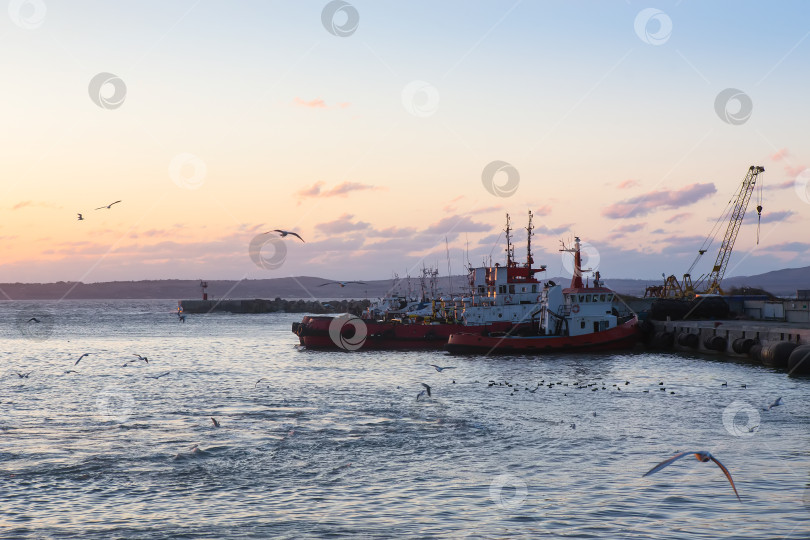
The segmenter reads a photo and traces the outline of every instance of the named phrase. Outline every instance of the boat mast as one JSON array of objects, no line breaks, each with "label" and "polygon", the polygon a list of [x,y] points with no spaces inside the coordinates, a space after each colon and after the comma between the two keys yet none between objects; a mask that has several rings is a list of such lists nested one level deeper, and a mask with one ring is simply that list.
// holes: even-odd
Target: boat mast
[{"label": "boat mast", "polygon": [[529,217],[528,226],[526,227],[527,233],[527,255],[526,266],[529,271],[527,275],[530,279],[532,276],[531,268],[533,263],[533,258],[531,248],[531,243],[533,227],[532,221],[533,215],[531,210],[528,211]]},{"label": "boat mast", "polygon": [[570,287],[573,288],[584,288],[582,278],[582,274],[580,250],[580,238],[575,236],[574,248],[567,248],[563,242],[561,252],[568,252],[574,254],[574,267],[572,279]]},{"label": "boat mast", "polygon": [[506,215],[506,227],[505,231],[506,235],[507,246],[506,250],[507,254],[507,267],[510,268],[515,265],[514,260],[514,248],[511,241],[511,234],[510,217],[508,213]]}]

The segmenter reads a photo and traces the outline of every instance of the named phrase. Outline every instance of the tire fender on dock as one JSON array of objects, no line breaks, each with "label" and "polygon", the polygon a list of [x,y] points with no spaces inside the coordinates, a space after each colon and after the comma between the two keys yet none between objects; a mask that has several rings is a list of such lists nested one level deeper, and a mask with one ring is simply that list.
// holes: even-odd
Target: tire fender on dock
[{"label": "tire fender on dock", "polygon": [[740,354],[748,354],[750,350],[753,346],[756,343],[754,339],[748,338],[737,338],[732,343],[732,349],[735,353]]},{"label": "tire fender on dock", "polygon": [[806,375],[810,374],[810,345],[803,345],[801,346],[797,346],[790,354],[788,361],[788,368],[791,375]]},{"label": "tire fender on dock", "polygon": [[762,351],[764,347],[761,343],[755,343],[749,350],[748,354],[752,360],[757,363],[762,363]]},{"label": "tire fender on dock", "polygon": [[699,343],[699,338],[698,334],[696,334],[685,332],[683,332],[677,335],[677,344],[681,346],[688,347],[694,349],[698,347]]},{"label": "tire fender on dock", "polygon": [[762,349],[761,358],[764,365],[768,367],[781,368],[787,368],[790,355],[795,348],[797,348],[797,344],[792,342],[783,341],[766,346]]},{"label": "tire fender on dock", "polygon": [[715,335],[705,338],[703,344],[706,349],[721,352],[726,350],[727,346],[727,341],[725,337]]}]

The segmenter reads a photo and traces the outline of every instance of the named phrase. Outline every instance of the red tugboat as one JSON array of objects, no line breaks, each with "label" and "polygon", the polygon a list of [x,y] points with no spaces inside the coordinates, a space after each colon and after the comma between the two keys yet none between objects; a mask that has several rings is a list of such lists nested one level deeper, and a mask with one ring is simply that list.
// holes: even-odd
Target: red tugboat
[{"label": "red tugboat", "polygon": [[499,333],[517,334],[531,330],[531,317],[541,306],[543,284],[534,275],[545,270],[545,265],[535,269],[531,251],[532,215],[530,210],[528,227],[527,258],[523,265],[515,262],[508,213],[506,230],[507,248],[507,266],[496,265],[489,267],[469,268],[470,294],[458,298],[438,299],[422,298],[422,303],[414,302],[412,312],[406,306],[407,302],[396,302],[397,308],[384,311],[381,316],[373,317],[377,310],[368,310],[362,318],[346,314],[335,316],[305,316],[300,323],[293,323],[292,330],[298,337],[301,345],[314,349],[341,349],[348,350],[441,348],[445,346],[450,335],[465,332],[480,334]]},{"label": "red tugboat", "polygon": [[452,353],[504,353],[535,354],[566,351],[602,351],[628,348],[635,344],[641,335],[637,315],[627,307],[628,314],[622,315],[613,305],[614,299],[621,302],[612,290],[603,286],[599,272],[595,272],[593,286],[583,285],[580,250],[580,240],[577,236],[573,249],[567,249],[564,244],[561,251],[572,252],[574,256],[574,273],[569,289],[549,282],[544,286],[538,308],[532,313],[531,334],[510,332],[505,333],[465,331],[452,334],[448,339],[446,349]]}]

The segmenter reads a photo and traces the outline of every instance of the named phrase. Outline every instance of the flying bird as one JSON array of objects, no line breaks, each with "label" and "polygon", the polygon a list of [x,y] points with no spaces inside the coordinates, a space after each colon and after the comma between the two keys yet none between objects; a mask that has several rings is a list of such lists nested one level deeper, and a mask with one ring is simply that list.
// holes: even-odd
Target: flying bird
[{"label": "flying bird", "polygon": [[77,220],[84,220],[83,216],[80,212],[79,214],[78,212],[77,217],[78,215]]},{"label": "flying bird", "polygon": [[775,407],[779,406],[784,405],[782,398],[783,397],[779,397],[772,403],[766,408],[762,410],[770,410]]},{"label": "flying bird", "polygon": [[19,377],[20,378],[29,378],[29,375],[33,372],[23,373],[17,372],[17,374]]},{"label": "flying bird", "polygon": [[332,285],[334,284],[338,285],[342,288],[344,287],[348,284],[366,284],[365,282],[355,281],[339,281],[335,282],[330,282],[324,283],[318,286],[320,287],[328,285]]},{"label": "flying bird", "polygon": [[258,384],[258,383],[265,380],[270,380],[266,378],[260,378],[254,385],[254,389]]},{"label": "flying bird", "polygon": [[420,383],[425,389],[419,392],[416,399],[418,401],[422,396],[426,395],[431,398],[431,387],[424,383]]},{"label": "flying bird", "polygon": [[147,363],[149,362],[147,357],[144,357],[138,354],[135,354],[133,353],[134,356],[138,357],[139,360],[142,360],[146,362]]},{"label": "flying bird", "polygon": [[83,358],[90,355],[90,353],[84,353],[78,358],[74,364],[74,366],[78,364]]},{"label": "flying bird", "polygon": [[712,461],[718,465],[729,481],[738,499],[741,500],[737,491],[730,473],[724,465],[707,451],[701,451],[693,452],[689,451],[679,453],[672,457],[658,464],[642,476],[645,477],[654,473],[664,468],[681,458],[690,455],[694,455],[698,461],[705,462]]},{"label": "flying bird", "polygon": [[27,322],[29,323],[32,322],[36,323],[40,323],[41,321],[35,317],[31,317]]},{"label": "flying bird", "polygon": [[[97,208],[94,210],[103,209],[109,209],[115,204],[122,202],[121,200],[118,200],[108,205]],[[82,215],[80,214],[79,214],[80,216]]]},{"label": "flying bird", "polygon": [[306,242],[300,236],[300,235],[296,233],[291,231],[280,230],[276,229],[278,230],[269,231],[263,234],[268,234],[271,232],[278,232],[282,238],[286,237],[287,235],[291,235],[299,238],[302,242]]},{"label": "flying bird", "polygon": [[451,366],[441,367],[437,365],[433,364],[431,364],[429,365],[435,368],[437,372],[441,372],[446,369],[454,369],[457,367]]},{"label": "flying bird", "polygon": [[212,422],[215,427],[218,428],[220,427],[220,423],[213,417],[211,417]]},{"label": "flying bird", "polygon": [[149,378],[155,379],[159,379],[159,378],[167,375],[171,373],[170,371],[154,376],[146,376]]}]

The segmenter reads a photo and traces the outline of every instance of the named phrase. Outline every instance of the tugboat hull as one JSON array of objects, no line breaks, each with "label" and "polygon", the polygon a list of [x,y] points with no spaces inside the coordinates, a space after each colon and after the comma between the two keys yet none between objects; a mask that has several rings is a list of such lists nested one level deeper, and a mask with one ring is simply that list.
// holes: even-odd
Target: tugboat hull
[{"label": "tugboat hull", "polygon": [[[506,322],[482,326],[467,326],[460,324],[406,324],[390,321],[386,322],[362,320],[365,332],[365,339],[353,342],[356,330],[352,325],[346,325],[341,329],[333,329],[333,335],[338,330],[343,332],[343,336],[348,342],[357,343],[358,347],[352,346],[351,350],[419,349],[440,349],[445,346],[451,334],[463,332],[505,332],[519,330],[522,325],[516,326]],[[330,327],[335,318],[331,316],[305,316],[300,323],[293,323],[292,330],[299,338],[299,343],[309,349],[345,349],[339,336],[330,335]]]},{"label": "tugboat hull", "polygon": [[576,336],[533,336],[523,337],[511,335],[494,336],[477,334],[468,332],[454,334],[449,337],[445,348],[449,353],[498,354],[542,354],[564,352],[586,352],[620,350],[630,348],[642,337],[637,318],[632,319],[609,330]]}]

